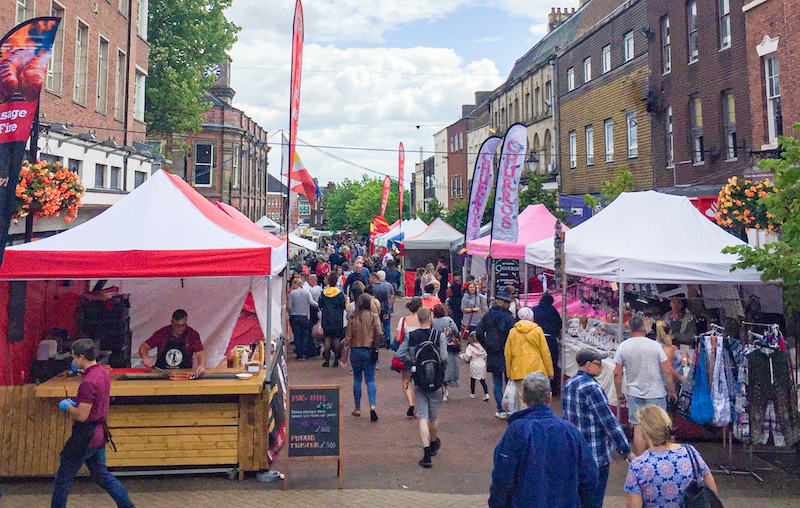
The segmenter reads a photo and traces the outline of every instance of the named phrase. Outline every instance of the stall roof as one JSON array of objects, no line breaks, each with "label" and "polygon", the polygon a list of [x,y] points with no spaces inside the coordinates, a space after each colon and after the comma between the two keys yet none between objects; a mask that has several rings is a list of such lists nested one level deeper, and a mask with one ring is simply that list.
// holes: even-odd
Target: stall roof
[{"label": "stall roof", "polygon": [[[684,196],[672,196],[652,191],[622,194],[599,213],[566,233],[564,247],[566,273],[605,280],[638,283],[735,283],[760,281],[760,273],[754,269],[737,269],[731,273],[730,268],[737,260],[737,255],[721,253],[723,247],[745,245],[742,241],[708,220]],[[543,267],[553,268],[554,248],[552,239],[546,239],[526,245],[525,258],[527,263]]]},{"label": "stall roof", "polygon": [[[487,236],[466,242],[467,254],[475,256],[485,257],[489,256],[491,245],[491,256],[496,259],[524,259],[525,251],[525,245],[554,236],[556,217],[542,204],[528,205],[518,216],[519,227],[518,242],[492,241],[491,236]],[[562,225],[564,229],[569,229]]]},{"label": "stall roof", "polygon": [[392,242],[400,241],[407,237],[412,237],[422,232],[428,225],[421,219],[415,218],[403,220],[401,225],[392,229],[388,232],[375,238],[375,246],[387,247]]},{"label": "stall roof", "polygon": [[464,235],[440,218],[437,218],[420,233],[412,237],[407,237],[403,242],[403,246],[405,250],[414,249],[436,249],[449,250],[450,243],[460,237]]},{"label": "stall roof", "polygon": [[273,235],[241,222],[209,201],[178,176],[160,170],[139,187],[99,215],[85,223],[46,239],[7,248],[0,272],[0,280],[201,277],[276,275],[286,264],[285,244]]}]

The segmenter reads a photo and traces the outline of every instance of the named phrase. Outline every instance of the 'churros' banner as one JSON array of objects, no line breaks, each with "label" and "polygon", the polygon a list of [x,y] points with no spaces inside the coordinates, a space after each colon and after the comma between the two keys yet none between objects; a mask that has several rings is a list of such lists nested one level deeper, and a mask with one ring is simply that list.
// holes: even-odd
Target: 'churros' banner
[{"label": "'churros' banner", "polygon": [[468,206],[465,240],[469,241],[480,237],[481,221],[487,205],[493,182],[494,170],[493,166],[495,153],[501,141],[501,137],[493,136],[483,142],[480,148],[473,175]]},{"label": "'churros' banner", "polygon": [[527,149],[527,137],[526,126],[522,124],[514,124],[509,129],[504,138],[497,181],[496,180],[494,213],[492,225],[492,241],[498,240],[512,242],[516,242],[518,238],[518,207],[519,185],[523,164]]},{"label": "'churros' banner", "polygon": [[16,194],[16,188],[27,142],[31,134],[31,128],[36,117],[40,94],[44,82],[55,36],[60,20],[54,17],[41,17],[29,20],[15,27],[0,40],[0,215],[0,264],[8,238],[9,224],[13,213]]}]

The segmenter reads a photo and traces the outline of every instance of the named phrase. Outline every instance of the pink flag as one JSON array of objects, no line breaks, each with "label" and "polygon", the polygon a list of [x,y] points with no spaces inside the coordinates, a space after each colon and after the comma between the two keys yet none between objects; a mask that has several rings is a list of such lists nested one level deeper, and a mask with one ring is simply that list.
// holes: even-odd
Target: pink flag
[{"label": "pink flag", "polygon": [[391,178],[387,175],[384,180],[382,189],[381,202],[381,211],[380,216],[383,217],[385,216],[385,211],[387,206],[389,194],[391,186]]},{"label": "pink flag", "polygon": [[493,164],[496,150],[501,141],[501,137],[493,136],[484,141],[480,148],[471,184],[470,199],[468,207],[465,241],[473,240],[480,237],[481,221],[486,208],[493,181]]},{"label": "pink flag", "polygon": [[402,141],[399,145],[398,161],[399,199],[399,218],[402,223],[403,212],[404,192],[404,147]]},{"label": "pink flag", "polygon": [[[288,183],[289,203],[293,202],[291,195],[294,185],[293,181],[300,180],[295,174],[295,161],[297,132],[299,117],[300,98],[302,67],[302,53],[304,37],[304,26],[301,0],[296,0],[293,28],[292,45],[290,89],[290,115],[288,157]],[[289,220],[293,210],[287,210],[287,232],[289,228]]]}]

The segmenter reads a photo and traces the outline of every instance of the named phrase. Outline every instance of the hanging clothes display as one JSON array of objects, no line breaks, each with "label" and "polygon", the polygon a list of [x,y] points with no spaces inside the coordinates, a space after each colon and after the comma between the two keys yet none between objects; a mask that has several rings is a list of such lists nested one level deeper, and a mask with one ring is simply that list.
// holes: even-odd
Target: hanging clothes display
[{"label": "hanging clothes display", "polygon": [[793,446],[800,438],[800,418],[797,412],[795,393],[792,387],[791,371],[788,356],[778,347],[759,345],[748,355],[748,385],[747,394],[751,441],[758,444],[766,444],[771,433],[775,446]]},{"label": "hanging clothes display", "polygon": [[731,404],[727,380],[727,369],[725,368],[724,339],[718,336],[715,348],[712,344],[712,338],[708,338],[707,347],[708,351],[715,351],[713,372],[712,372],[711,395],[713,406],[713,415],[712,424],[717,427],[725,427],[731,422]]}]

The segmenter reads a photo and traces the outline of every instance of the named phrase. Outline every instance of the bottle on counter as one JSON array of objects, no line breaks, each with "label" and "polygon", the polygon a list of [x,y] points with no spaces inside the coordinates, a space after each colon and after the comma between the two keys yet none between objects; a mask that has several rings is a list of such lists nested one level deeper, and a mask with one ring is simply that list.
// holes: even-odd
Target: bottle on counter
[{"label": "bottle on counter", "polygon": [[234,348],[231,358],[232,358],[231,363],[231,367],[234,368],[239,368],[240,366],[240,357],[239,350]]},{"label": "bottle on counter", "polygon": [[239,367],[239,368],[243,369],[246,368],[246,365],[249,359],[248,350],[243,350],[240,356]]}]

